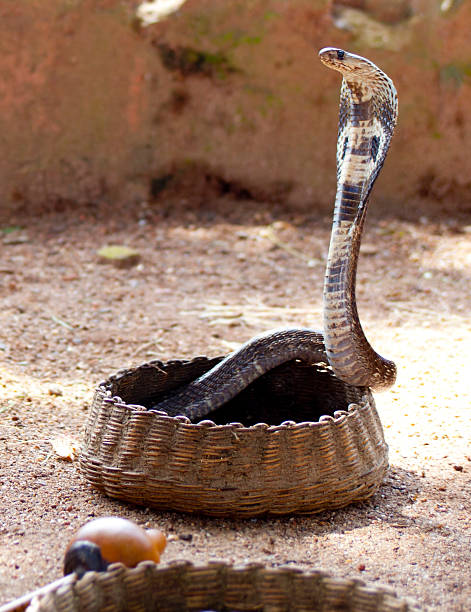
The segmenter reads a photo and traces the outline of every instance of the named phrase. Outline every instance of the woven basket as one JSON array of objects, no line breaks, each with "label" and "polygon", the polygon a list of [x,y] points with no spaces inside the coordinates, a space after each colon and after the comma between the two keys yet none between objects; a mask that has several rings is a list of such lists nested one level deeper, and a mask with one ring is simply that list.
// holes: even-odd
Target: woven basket
[{"label": "woven basket", "polygon": [[112,565],[105,573],[88,572],[81,580],[73,579],[41,596],[34,597],[28,612],[109,612],[127,610],[137,612],[158,611],[175,612],[211,610],[215,611],[326,612],[409,612],[420,610],[415,603],[398,598],[393,591],[384,587],[367,586],[359,580],[335,578],[321,572],[305,572],[291,568],[266,569],[258,565],[234,567],[221,563],[211,563],[206,566],[195,566],[186,562],[179,562],[159,567],[151,562],[145,562],[131,570],[119,564]]},{"label": "woven basket", "polygon": [[388,465],[388,451],[372,395],[368,389],[349,386],[337,379],[327,367],[293,361],[274,369],[259,379],[222,408],[211,413],[212,420],[192,423],[185,417],[169,417],[164,413],[148,409],[173,389],[194,379],[215,365],[221,358],[209,359],[200,357],[190,361],[152,362],[119,373],[97,387],[88,421],[80,457],[81,470],[90,484],[112,497],[155,508],[224,516],[252,516],[264,514],[311,513],[343,506],[369,497],[378,489]]}]

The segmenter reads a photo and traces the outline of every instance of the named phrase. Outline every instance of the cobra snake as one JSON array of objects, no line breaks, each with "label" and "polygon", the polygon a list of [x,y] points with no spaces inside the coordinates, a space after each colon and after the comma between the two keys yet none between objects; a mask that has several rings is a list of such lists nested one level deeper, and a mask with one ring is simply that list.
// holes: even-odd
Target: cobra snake
[{"label": "cobra snake", "polygon": [[340,49],[328,47],[319,52],[320,59],[328,67],[340,72],[343,76],[340,97],[339,125],[337,143],[337,188],[323,294],[323,315],[324,333],[305,328],[281,329],[269,331],[252,338],[206,373],[175,392],[151,408],[172,415],[183,414],[192,420],[204,417],[233,398],[257,378],[282,363],[295,359],[311,363],[328,363],[337,377],[348,384],[360,387],[369,387],[373,390],[385,390],[395,383],[396,365],[375,352],[365,336],[360,323],[355,298],[356,272],[362,233],[370,192],[385,160],[397,118],[398,105],[396,91],[392,80],[370,60]]}]

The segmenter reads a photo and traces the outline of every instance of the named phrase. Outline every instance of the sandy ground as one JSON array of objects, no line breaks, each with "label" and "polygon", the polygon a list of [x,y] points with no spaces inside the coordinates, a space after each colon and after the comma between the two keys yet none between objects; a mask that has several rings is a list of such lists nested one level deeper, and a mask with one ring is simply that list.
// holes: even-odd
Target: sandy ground
[{"label": "sandy ground", "polygon": [[[289,563],[304,568],[322,568],[340,577],[352,576],[392,586],[400,595],[408,595],[433,610],[454,611],[471,610],[471,513],[470,383],[471,315],[471,218],[463,222],[448,218],[410,222],[373,215],[368,222],[360,264],[358,288],[359,311],[368,336],[376,350],[398,362],[399,376],[394,389],[375,396],[389,446],[391,469],[380,491],[369,502],[309,517],[241,520],[226,520],[158,512],[109,500],[85,484],[75,463],[59,458],[51,442],[66,437],[79,444],[94,386],[116,370],[151,359],[220,354],[264,329],[284,325],[320,326],[322,282],[331,219],[290,214],[258,204],[223,199],[204,211],[158,213],[145,206],[129,214],[96,216],[92,210],[33,219],[12,220],[21,230],[4,225],[1,233],[0,340],[0,604],[60,577],[64,549],[71,534],[89,518],[111,514],[129,517],[146,526],[158,526],[170,536],[164,559],[259,561],[271,567]],[[128,270],[98,264],[96,250],[107,244],[125,244],[139,250],[141,263]]]}]

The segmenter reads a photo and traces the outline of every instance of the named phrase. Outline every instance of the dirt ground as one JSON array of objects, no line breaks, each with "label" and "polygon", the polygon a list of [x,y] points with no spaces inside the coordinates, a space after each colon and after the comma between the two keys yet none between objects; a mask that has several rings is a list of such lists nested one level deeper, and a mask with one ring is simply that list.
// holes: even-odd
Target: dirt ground
[{"label": "dirt ground", "polygon": [[[433,610],[462,611],[471,609],[471,517],[470,378],[471,322],[471,219],[423,218],[413,223],[370,212],[360,262],[357,294],[360,314],[368,337],[378,351],[398,362],[399,380],[392,390],[375,396],[390,450],[391,469],[378,493],[365,503],[308,517],[227,520],[158,512],[109,500],[83,482],[76,463],[59,458],[51,442],[66,437],[79,443],[95,385],[119,369],[146,361],[225,352],[258,332],[278,326],[299,325],[320,328],[322,284],[330,224],[329,216],[291,214],[267,205],[224,198],[201,210],[185,211],[185,203],[159,211],[145,204],[130,213],[108,215],[89,209],[37,218],[13,219],[0,230],[0,348],[0,604],[60,577],[64,549],[72,533],[90,518],[109,514],[130,517],[142,525],[159,527],[170,537],[164,560],[181,558],[199,562],[218,559],[239,563],[257,561],[272,567],[288,563],[305,569],[322,568],[339,577],[356,577],[373,584],[386,584]],[[107,244],[123,244],[139,250],[141,261],[129,270],[98,263],[96,250]]]}]

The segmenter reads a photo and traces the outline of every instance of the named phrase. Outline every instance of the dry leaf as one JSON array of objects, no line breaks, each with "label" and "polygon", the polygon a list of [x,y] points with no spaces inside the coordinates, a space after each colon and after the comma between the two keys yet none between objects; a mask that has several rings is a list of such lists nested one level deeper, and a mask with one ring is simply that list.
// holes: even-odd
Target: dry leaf
[{"label": "dry leaf", "polygon": [[66,436],[61,436],[56,438],[51,441],[52,446],[55,452],[59,458],[69,461],[73,461],[75,458],[79,447],[78,443],[74,440]]}]

